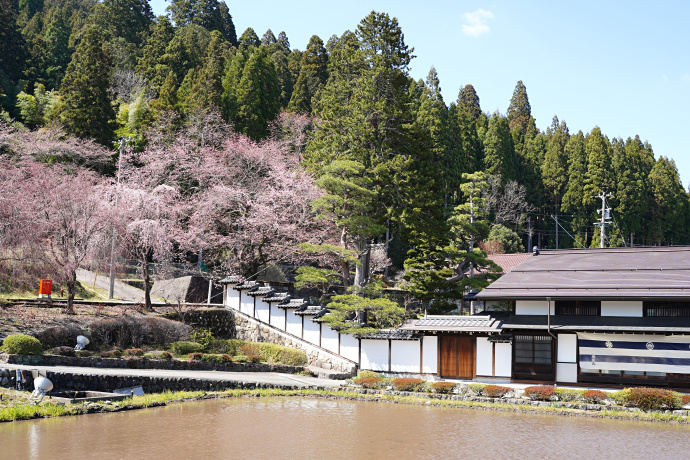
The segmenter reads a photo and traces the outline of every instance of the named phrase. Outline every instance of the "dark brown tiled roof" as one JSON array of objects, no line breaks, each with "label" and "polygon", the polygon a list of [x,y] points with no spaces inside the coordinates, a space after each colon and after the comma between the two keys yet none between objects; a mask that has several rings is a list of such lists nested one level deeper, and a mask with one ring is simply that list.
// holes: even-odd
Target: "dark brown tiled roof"
[{"label": "dark brown tiled roof", "polygon": [[665,298],[690,299],[690,247],[656,247],[652,248],[625,248],[541,251],[539,255],[529,258],[476,295],[479,300],[543,299],[550,296],[555,299],[580,298],[617,299],[653,299]]},{"label": "dark brown tiled roof", "polygon": [[287,301],[290,299],[290,295],[286,292],[274,292],[274,293],[270,295],[263,298],[263,301],[268,302],[282,302]]},{"label": "dark brown tiled roof", "polygon": [[404,330],[425,331],[470,332],[499,332],[501,322],[489,316],[473,316],[451,315],[430,315],[422,318],[409,321],[400,328]]},{"label": "dark brown tiled roof", "polygon": [[219,281],[220,284],[238,284],[242,282],[242,278],[239,276],[233,275],[231,275]]},{"label": "dark brown tiled roof", "polygon": [[259,283],[255,281],[245,281],[235,286],[234,287],[235,290],[246,290],[253,289],[261,285]]},{"label": "dark brown tiled roof", "polygon": [[278,305],[279,308],[290,309],[294,308],[297,309],[297,308],[301,308],[307,305],[307,302],[303,299],[290,299],[286,302],[284,302]]},{"label": "dark brown tiled roof", "polygon": [[390,340],[420,340],[422,335],[410,330],[392,329],[384,329],[374,333],[361,335],[360,338],[365,339]]},{"label": "dark brown tiled roof", "polygon": [[269,286],[258,286],[260,287],[256,287],[248,292],[247,294],[251,296],[267,296],[272,295],[275,291]]}]

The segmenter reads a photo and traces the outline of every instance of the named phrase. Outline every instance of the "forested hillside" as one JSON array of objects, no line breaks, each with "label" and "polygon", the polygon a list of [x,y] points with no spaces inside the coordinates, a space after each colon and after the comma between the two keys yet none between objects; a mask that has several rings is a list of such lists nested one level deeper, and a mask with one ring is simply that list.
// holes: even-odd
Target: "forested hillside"
[{"label": "forested hillside", "polygon": [[[0,90],[3,113],[0,153],[5,168],[27,168],[27,158],[65,174],[89,181],[114,180],[121,155],[127,152],[126,178],[130,187],[147,191],[137,199],[176,205],[174,211],[136,217],[131,221],[179,222],[155,237],[148,228],[132,235],[136,256],[147,262],[207,246],[213,265],[249,276],[269,262],[293,260],[282,253],[293,251],[346,284],[366,285],[375,266],[377,243],[382,243],[396,268],[406,268],[405,283],[421,299],[456,295],[474,282],[451,283],[466,279],[467,271],[486,263],[477,247],[489,252],[523,252],[530,244],[545,247],[599,247],[599,193],[610,193],[611,222],[606,228],[606,246],[690,244],[690,203],[672,159],[654,153],[651,146],[633,133],[627,139],[607,137],[596,125],[589,133],[573,132],[556,115],[541,131],[532,115],[526,86],[518,79],[513,95],[506,95],[506,113],[485,113],[472,84],[459,88],[457,99],[447,104],[441,96],[439,79],[433,67],[424,81],[412,79],[408,70],[414,55],[395,17],[372,12],[350,31],[328,37],[313,36],[302,52],[291,45],[285,33],[246,31],[237,34],[227,4],[216,0],[171,0],[167,16],[154,17],[147,0],[0,0]],[[281,215],[271,225],[285,225],[288,233],[269,229],[269,215]],[[173,226],[188,236],[180,237],[194,248],[174,241]],[[377,267],[387,268],[385,255]],[[295,250],[304,241],[313,246]]]}]

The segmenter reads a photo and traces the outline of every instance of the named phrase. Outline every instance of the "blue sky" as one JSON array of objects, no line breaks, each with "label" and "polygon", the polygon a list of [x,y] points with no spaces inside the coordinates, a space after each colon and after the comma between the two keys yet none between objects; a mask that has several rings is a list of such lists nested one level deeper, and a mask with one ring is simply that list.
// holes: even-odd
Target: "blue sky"
[{"label": "blue sky", "polygon": [[[586,133],[598,125],[609,138],[638,136],[651,144],[657,157],[661,155],[675,159],[684,187],[690,186],[690,142],[686,141],[690,103],[690,61],[688,57],[690,1],[579,1],[573,2],[460,1],[350,0],[344,3],[307,0],[287,1],[235,2],[227,1],[238,35],[251,26],[260,37],[269,28],[276,34],[285,31],[293,48],[304,50],[310,37],[316,33],[325,41],[332,35],[353,29],[371,10],[382,11],[398,18],[408,45],[415,48],[411,71],[413,78],[425,78],[431,66],[437,68],[446,104],[455,100],[461,87],[469,83],[475,87],[485,112],[506,111],[516,82],[521,79],[526,87],[537,126],[544,131],[555,115],[566,121],[572,134],[580,130]],[[168,3],[163,0],[151,0],[155,14],[163,14]]]}]

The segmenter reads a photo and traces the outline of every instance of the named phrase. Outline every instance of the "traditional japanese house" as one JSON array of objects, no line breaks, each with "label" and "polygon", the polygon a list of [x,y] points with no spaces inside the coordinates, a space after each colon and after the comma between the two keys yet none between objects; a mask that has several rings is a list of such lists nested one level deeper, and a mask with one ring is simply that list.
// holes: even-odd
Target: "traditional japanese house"
[{"label": "traditional japanese house", "polygon": [[656,247],[542,251],[526,260],[475,296],[486,303],[509,302],[512,310],[510,316],[502,319],[498,338],[511,344],[512,363],[511,377],[513,381],[537,381],[575,384],[652,385],[679,387],[690,387],[690,247]]}]

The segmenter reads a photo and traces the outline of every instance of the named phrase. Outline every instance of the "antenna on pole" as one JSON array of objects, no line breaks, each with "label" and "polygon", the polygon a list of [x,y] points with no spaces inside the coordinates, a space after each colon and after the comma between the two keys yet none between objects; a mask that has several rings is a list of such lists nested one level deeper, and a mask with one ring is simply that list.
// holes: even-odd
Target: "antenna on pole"
[{"label": "antenna on pole", "polygon": [[602,208],[597,210],[597,213],[601,215],[599,222],[595,222],[594,225],[600,227],[600,248],[604,248],[605,242],[605,229],[606,225],[610,225],[612,221],[611,214],[611,208],[607,208],[606,203],[606,199],[610,198],[615,196],[611,193],[601,192],[599,195],[594,197],[602,200]]}]

